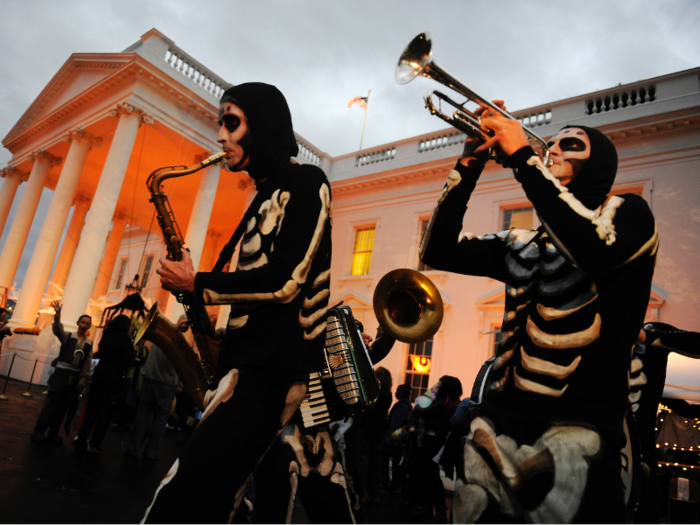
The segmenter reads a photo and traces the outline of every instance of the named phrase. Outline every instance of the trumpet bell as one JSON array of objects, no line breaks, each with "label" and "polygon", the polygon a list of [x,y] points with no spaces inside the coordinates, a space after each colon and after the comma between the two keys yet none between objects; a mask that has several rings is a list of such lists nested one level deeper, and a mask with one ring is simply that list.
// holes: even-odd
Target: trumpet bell
[{"label": "trumpet bell", "polygon": [[432,57],[432,42],[433,38],[431,32],[424,32],[415,37],[409,44],[403,52],[395,69],[395,79],[398,84],[406,84],[422,73],[426,65],[430,64]]},{"label": "trumpet bell", "polygon": [[443,302],[439,292],[431,280],[418,271],[407,269],[397,269],[386,274],[380,281],[375,289],[373,302],[374,312],[380,324],[387,334],[400,341],[408,343],[416,343],[424,341],[433,336],[440,327],[444,314]]}]

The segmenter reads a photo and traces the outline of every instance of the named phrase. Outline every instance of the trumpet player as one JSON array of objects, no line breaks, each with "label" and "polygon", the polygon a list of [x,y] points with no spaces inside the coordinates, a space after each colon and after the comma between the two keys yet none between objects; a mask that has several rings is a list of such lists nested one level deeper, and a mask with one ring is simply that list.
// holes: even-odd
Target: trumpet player
[{"label": "trumpet player", "polygon": [[228,171],[246,171],[256,183],[257,193],[236,231],[243,237],[236,272],[222,272],[237,242],[236,233],[212,272],[196,272],[188,255],[178,262],[162,259],[158,272],[165,290],[194,293],[196,300],[205,305],[232,305],[218,365],[220,380],[216,389],[206,393],[203,419],[159,488],[144,521],[160,523],[227,523],[238,506],[244,484],[263,455],[305,397],[309,374],[322,359],[329,291],[331,247],[330,188],[325,174],[317,166],[293,164],[290,159],[299,153],[285,96],[275,87],[260,82],[235,86],[226,91],[220,101],[218,141],[227,154],[225,160]]},{"label": "trumpet player", "polygon": [[[485,143],[468,137],[461,157],[451,172],[431,218],[421,248],[421,260],[433,268],[495,279],[505,283],[506,297],[502,334],[484,402],[476,409],[464,449],[464,469],[455,491],[453,514],[455,522],[622,522],[626,516],[620,452],[626,441],[623,424],[628,407],[628,377],[632,349],[645,316],[659,240],[653,216],[645,200],[634,194],[608,196],[617,171],[617,154],[613,143],[598,130],[580,126],[566,126],[548,141],[552,163],[548,168],[532,149],[520,123],[496,113],[495,109],[481,108],[481,123],[494,133]],[[489,147],[506,161],[543,223],[537,230],[513,230],[484,235],[461,233],[466,206],[488,159]],[[505,109],[502,100],[493,103]]]}]

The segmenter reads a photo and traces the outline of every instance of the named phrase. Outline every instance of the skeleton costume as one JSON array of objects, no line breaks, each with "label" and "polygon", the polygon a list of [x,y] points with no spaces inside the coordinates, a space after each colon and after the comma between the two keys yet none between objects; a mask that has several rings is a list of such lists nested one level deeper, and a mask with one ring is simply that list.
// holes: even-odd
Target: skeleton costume
[{"label": "skeleton costume", "polygon": [[673,352],[696,359],[700,357],[700,333],[680,330],[665,323],[654,322],[646,324],[643,329],[646,335],[645,343],[638,342],[635,348],[631,369],[630,394],[629,398],[639,432],[643,459],[649,470],[649,475],[643,478],[638,508],[634,516],[634,523],[659,523],[659,490],[656,473],[657,469],[656,452],[656,426],[658,407],[664,390],[669,354]]},{"label": "skeleton costume", "polygon": [[[362,511],[359,507],[359,495],[354,492],[347,459],[347,448],[342,453],[338,444],[358,419],[354,414],[344,419],[308,429],[304,428],[301,413],[297,410],[293,419],[278,437],[268,453],[255,471],[253,482],[254,491],[246,497],[252,510],[249,518],[252,523],[291,523],[295,501],[298,496],[311,523],[351,523],[362,522]],[[370,355],[374,366],[386,357],[396,341],[383,331],[380,326],[377,336],[370,346]],[[353,511],[353,500],[358,504]]]},{"label": "skeleton costume", "polygon": [[250,161],[246,169],[256,183],[257,194],[241,221],[245,231],[236,272],[199,272],[195,280],[195,295],[205,305],[231,304],[231,310],[219,362],[220,381],[216,390],[207,392],[202,421],[162,483],[146,516],[147,522],[228,522],[238,506],[244,485],[258,462],[299,405],[306,391],[309,372],[320,359],[325,339],[325,314],[328,306],[331,248],[330,188],[325,173],[315,166],[294,164],[289,161],[298,151],[288,107],[283,95],[273,86],[257,83],[235,86],[225,92],[221,103],[231,101],[245,112],[250,136],[238,142],[248,148]]},{"label": "skeleton costume", "polygon": [[536,230],[513,230],[482,236],[460,233],[466,206],[482,169],[458,165],[451,173],[431,218],[421,247],[421,260],[433,268],[496,279],[506,284],[505,312],[502,327],[503,339],[498,349],[485,401],[476,411],[464,449],[462,480],[457,483],[453,511],[456,522],[488,521],[569,522],[616,522],[624,519],[623,489],[620,474],[620,451],[625,442],[622,424],[626,412],[631,355],[648,303],[658,241],[654,219],[645,200],[635,195],[606,196],[614,181],[618,158],[613,144],[599,131],[582,127],[562,129],[562,151],[575,144],[568,157],[577,176],[566,186],[560,184],[528,145],[507,159],[543,224]]}]

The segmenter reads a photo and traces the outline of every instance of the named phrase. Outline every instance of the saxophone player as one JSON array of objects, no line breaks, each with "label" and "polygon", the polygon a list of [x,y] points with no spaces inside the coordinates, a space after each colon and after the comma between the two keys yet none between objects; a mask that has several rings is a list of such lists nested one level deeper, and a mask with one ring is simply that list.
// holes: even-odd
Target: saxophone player
[{"label": "saxophone player", "polygon": [[[213,272],[196,272],[188,255],[178,262],[161,259],[158,271],[163,288],[176,293],[191,292],[202,305],[232,305],[218,365],[218,387],[205,395],[205,411],[199,426],[161,484],[146,515],[145,522],[227,522],[240,503],[242,487],[275,438],[298,407],[306,393],[309,374],[322,358],[330,284],[331,241],[330,187],[324,172],[315,166],[293,164],[290,159],[299,152],[286,99],[276,87],[261,83],[249,83],[231,87],[220,100],[218,141],[226,153],[225,166],[230,171],[246,171],[255,182],[257,194],[241,221],[242,243],[236,272],[220,271],[233,252],[224,250]],[[194,503],[183,507],[183,500]]]}]

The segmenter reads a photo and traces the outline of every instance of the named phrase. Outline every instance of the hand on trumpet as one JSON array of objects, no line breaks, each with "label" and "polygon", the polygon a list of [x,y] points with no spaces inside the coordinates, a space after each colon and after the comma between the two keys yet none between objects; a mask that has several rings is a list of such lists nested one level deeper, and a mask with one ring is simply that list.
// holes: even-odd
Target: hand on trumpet
[{"label": "hand on trumpet", "polygon": [[463,151],[459,161],[463,165],[472,168],[479,168],[484,166],[489,159],[489,152],[488,150],[476,153],[477,148],[482,142],[474,137],[467,135],[464,145]]},{"label": "hand on trumpet", "polygon": [[[507,118],[500,114],[489,110],[489,107],[482,107],[479,111],[481,118],[481,124],[493,132],[493,136],[474,150],[475,153],[484,152],[493,147],[497,150],[498,156],[507,158],[524,146],[530,145],[520,122],[516,120]],[[506,109],[503,100],[494,100],[493,103],[505,111]]]}]

